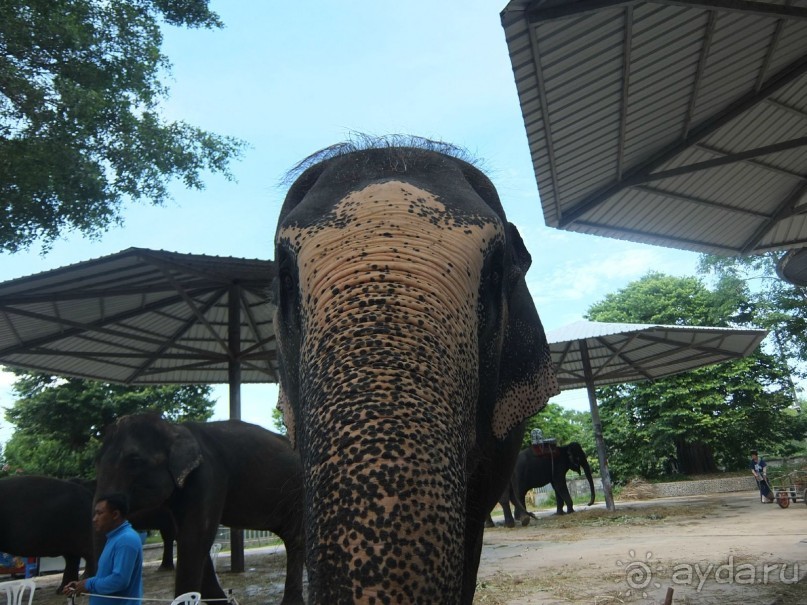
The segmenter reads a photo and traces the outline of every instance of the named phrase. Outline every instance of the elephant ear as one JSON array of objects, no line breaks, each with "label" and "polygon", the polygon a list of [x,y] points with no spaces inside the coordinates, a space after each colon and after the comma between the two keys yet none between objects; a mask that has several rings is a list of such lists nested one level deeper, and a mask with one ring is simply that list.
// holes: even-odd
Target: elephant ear
[{"label": "elephant ear", "polygon": [[507,239],[510,255],[505,306],[507,311],[504,329],[497,395],[492,418],[492,429],[496,438],[504,439],[512,429],[544,408],[549,398],[560,392],[544,330],[525,281],[526,272],[531,263],[531,258],[517,229],[512,223],[507,223]]},{"label": "elephant ear", "polygon": [[186,427],[180,426],[175,426],[174,439],[170,447],[168,464],[170,472],[177,486],[182,489],[189,474],[202,463],[202,452],[196,439]]}]

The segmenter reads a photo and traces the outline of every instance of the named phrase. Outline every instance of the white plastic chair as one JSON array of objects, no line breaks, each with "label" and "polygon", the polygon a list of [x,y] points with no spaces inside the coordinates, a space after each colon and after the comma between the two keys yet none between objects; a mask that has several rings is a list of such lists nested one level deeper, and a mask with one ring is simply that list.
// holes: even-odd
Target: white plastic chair
[{"label": "white plastic chair", "polygon": [[0,583],[0,590],[3,590],[6,594],[8,605],[31,605],[36,587],[34,580],[30,579],[23,579]]},{"label": "white plastic chair", "polygon": [[201,594],[198,592],[188,592],[178,596],[172,601],[171,605],[199,605],[201,598]]},{"label": "white plastic chair", "polygon": [[[24,579],[18,581],[19,583],[16,601],[16,605],[31,605],[36,588],[36,584],[33,579]],[[26,590],[27,592],[27,604],[26,601]]]},{"label": "white plastic chair", "polygon": [[12,586],[12,582],[2,582],[0,585],[0,597],[5,594],[6,598],[6,605],[14,605],[14,591]]},{"label": "white plastic chair", "polygon": [[216,571],[217,558],[222,548],[222,543],[215,543],[211,546],[209,555],[210,554],[214,571]]}]

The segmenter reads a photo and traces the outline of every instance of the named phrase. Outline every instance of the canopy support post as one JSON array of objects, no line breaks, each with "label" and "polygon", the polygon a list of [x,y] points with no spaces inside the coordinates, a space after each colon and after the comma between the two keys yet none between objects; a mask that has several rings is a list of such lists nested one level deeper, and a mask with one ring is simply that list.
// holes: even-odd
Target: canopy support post
[{"label": "canopy support post", "polygon": [[[241,318],[240,296],[241,292],[240,286],[236,284],[231,284],[228,299],[228,341],[229,355],[228,372],[230,420],[241,420],[241,369],[240,356],[241,340],[240,336]],[[243,573],[245,569],[244,544],[244,535],[242,529],[230,528],[231,556],[231,572]]]},{"label": "canopy support post", "polygon": [[581,359],[583,365],[595,439],[600,467],[600,474],[603,486],[607,510],[611,511],[615,511],[610,474],[608,470],[606,451],[598,408],[588,349],[585,339],[580,339],[580,345]]}]

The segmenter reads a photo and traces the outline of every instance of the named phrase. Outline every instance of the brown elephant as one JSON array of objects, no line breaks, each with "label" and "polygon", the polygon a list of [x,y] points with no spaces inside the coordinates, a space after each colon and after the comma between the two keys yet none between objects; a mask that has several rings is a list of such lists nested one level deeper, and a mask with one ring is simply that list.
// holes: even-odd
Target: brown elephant
[{"label": "brown elephant", "polygon": [[283,605],[303,603],[303,575],[304,555],[302,520],[302,468],[299,457],[292,449],[288,439],[255,425],[238,421],[168,423],[157,414],[147,413],[121,417],[105,436],[96,463],[97,480],[96,497],[109,492],[121,492],[128,495],[133,517],[140,511],[169,510],[176,523],[177,558],[175,584],[175,595],[193,591],[201,592],[203,599],[224,599],[225,595],[219,584],[209,555],[219,524],[231,527],[268,530],[278,535],[286,545],[287,563]]},{"label": "brown elephant", "polygon": [[313,603],[472,603],[486,517],[508,481],[521,440],[524,420],[541,409],[557,389],[544,332],[524,278],[531,259],[515,226],[508,223],[493,185],[479,170],[453,153],[453,146],[412,140],[400,145],[387,139],[376,146],[339,145],[311,157],[290,189],[281,210],[275,238],[275,260],[278,268],[276,329],[286,422],[301,454],[304,469],[306,545],[310,597]]}]

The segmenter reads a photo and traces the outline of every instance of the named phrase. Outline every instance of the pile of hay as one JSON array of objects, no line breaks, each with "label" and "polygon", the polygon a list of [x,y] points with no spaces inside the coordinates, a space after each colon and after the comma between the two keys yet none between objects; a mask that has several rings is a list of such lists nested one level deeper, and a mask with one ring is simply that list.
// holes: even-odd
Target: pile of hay
[{"label": "pile of hay", "polygon": [[639,478],[634,478],[628,482],[628,484],[620,491],[620,500],[645,500],[657,497],[655,486]]}]

